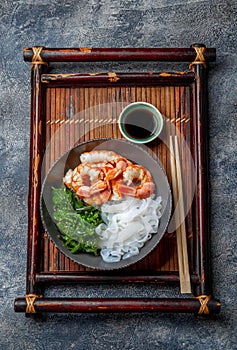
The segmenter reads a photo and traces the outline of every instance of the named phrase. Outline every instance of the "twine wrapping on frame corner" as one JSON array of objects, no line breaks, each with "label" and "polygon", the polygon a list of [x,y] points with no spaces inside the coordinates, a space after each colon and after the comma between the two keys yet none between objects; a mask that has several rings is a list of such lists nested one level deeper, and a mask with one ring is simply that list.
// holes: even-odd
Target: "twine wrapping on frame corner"
[{"label": "twine wrapping on frame corner", "polygon": [[38,46],[40,47],[32,47],[33,54],[34,54],[32,58],[31,70],[36,65],[46,65],[44,66],[48,67],[48,63],[44,62],[41,57],[40,55],[42,50],[43,50],[43,46]]},{"label": "twine wrapping on frame corner", "polygon": [[211,295],[207,296],[208,295],[201,295],[194,298],[197,299],[198,299],[200,303],[200,308],[198,312],[198,315],[202,315],[203,314],[207,315],[210,314],[209,308],[208,307],[208,303],[211,299]]},{"label": "twine wrapping on frame corner", "polygon": [[27,294],[25,297],[27,305],[26,307],[26,311],[24,311],[28,314],[32,314],[36,313],[35,306],[34,308],[34,303],[37,298],[42,298],[42,296],[41,295],[31,294]]},{"label": "twine wrapping on frame corner", "polygon": [[200,64],[204,66],[205,69],[207,67],[206,64],[206,63],[204,55],[205,47],[195,47],[194,45],[193,49],[194,48],[196,52],[196,56],[193,62],[191,64],[190,62],[189,68],[191,69],[193,65]]}]

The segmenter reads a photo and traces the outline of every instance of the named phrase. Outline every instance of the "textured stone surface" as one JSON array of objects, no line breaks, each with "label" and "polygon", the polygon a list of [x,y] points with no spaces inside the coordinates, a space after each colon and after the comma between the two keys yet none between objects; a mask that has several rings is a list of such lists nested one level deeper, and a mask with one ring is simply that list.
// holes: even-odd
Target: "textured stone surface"
[{"label": "textured stone surface", "polygon": [[[0,0],[1,11],[0,26],[1,33],[0,110],[0,191],[1,195],[0,214],[1,242],[0,279],[0,349],[130,349],[229,349],[237,349],[236,322],[237,256],[236,203],[236,87],[237,83],[236,36],[236,17],[237,3],[233,0],[198,1],[148,0],[90,0],[67,0],[63,1],[49,0]],[[188,47],[195,42],[203,42],[209,47],[217,47],[217,60],[210,70],[209,85],[210,149],[210,174],[212,199],[211,208],[211,217],[213,288],[214,295],[222,301],[222,312],[215,320],[200,320],[191,315],[146,314],[142,315],[49,315],[46,322],[37,322],[13,311],[14,297],[24,296],[27,234],[27,210],[30,103],[29,64],[24,63],[22,57],[22,48],[40,45],[51,47],[124,47],[128,46],[141,47]],[[107,296],[119,294],[111,285],[104,289],[90,287],[89,294],[95,296],[103,294]],[[139,288],[139,295],[148,295],[153,293],[166,296],[170,292],[164,288]],[[128,287],[126,293],[133,296],[136,292],[134,287]],[[84,293],[81,286],[72,291],[80,295]],[[62,295],[73,292],[63,287]]]}]

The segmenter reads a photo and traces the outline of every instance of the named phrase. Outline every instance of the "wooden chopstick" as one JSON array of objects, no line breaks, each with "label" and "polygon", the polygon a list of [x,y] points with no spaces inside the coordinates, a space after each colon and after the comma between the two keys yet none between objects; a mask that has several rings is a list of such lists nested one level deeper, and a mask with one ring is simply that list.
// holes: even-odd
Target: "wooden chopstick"
[{"label": "wooden chopstick", "polygon": [[181,170],[177,136],[174,136],[174,142],[175,146],[174,148],[173,141],[173,137],[170,136],[171,167],[172,185],[174,199],[174,203],[175,211],[174,210],[175,220],[176,224],[181,223],[176,230],[177,244],[178,258],[179,270],[180,284],[181,294],[191,293],[191,286],[190,279],[188,258],[187,245],[186,230],[184,220],[183,190]]}]

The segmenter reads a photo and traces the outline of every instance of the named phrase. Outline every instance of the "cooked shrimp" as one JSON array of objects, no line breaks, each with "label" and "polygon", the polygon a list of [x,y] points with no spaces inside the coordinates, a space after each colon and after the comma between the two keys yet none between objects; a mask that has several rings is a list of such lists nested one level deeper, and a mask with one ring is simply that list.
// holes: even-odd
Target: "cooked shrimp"
[{"label": "cooked shrimp", "polygon": [[81,164],[75,168],[72,173],[71,187],[75,192],[82,186],[90,186],[94,183],[101,179],[102,177],[100,168],[93,167],[86,164]]},{"label": "cooked shrimp", "polygon": [[[129,164],[131,164],[131,162],[124,158],[121,157],[116,160],[117,161],[112,161],[105,165],[104,168],[103,168],[106,173],[106,179],[110,181],[116,179],[119,175],[123,174]],[[112,165],[112,169],[111,166],[109,169],[108,165]]]},{"label": "cooked shrimp", "polygon": [[83,153],[80,158],[81,162],[74,170],[69,169],[63,179],[66,186],[73,189],[79,197],[83,199],[87,203],[91,205],[100,205],[106,202],[110,199],[115,200],[121,199],[125,196],[135,197],[141,199],[149,197],[153,193],[155,186],[150,172],[141,165],[136,165],[127,159],[112,151],[102,150],[96,150]]},{"label": "cooked shrimp", "polygon": [[83,199],[87,204],[92,205],[100,205],[108,201],[111,195],[111,189],[109,183],[105,181],[99,180],[99,181],[95,183],[91,186],[81,186],[76,193],[79,197]]},{"label": "cooked shrimp", "polygon": [[124,196],[135,197],[136,195],[136,188],[134,187],[132,187],[126,184],[121,180],[117,181],[113,181],[112,184],[112,190],[113,194],[112,199],[114,200],[118,200],[122,199]]},{"label": "cooked shrimp", "polygon": [[105,181],[99,180],[98,181],[90,186],[82,185],[84,186],[79,187],[76,193],[79,197],[83,197],[86,198],[91,196],[92,195],[97,194],[97,193],[102,191],[106,189],[107,189],[108,185],[109,184]]},{"label": "cooked shrimp", "polygon": [[107,197],[111,192],[109,184],[105,179],[105,174],[101,168],[92,163],[88,163],[82,164],[76,167],[73,171],[69,170],[66,174],[64,178],[64,182],[66,186],[73,189],[79,197],[89,204],[89,202],[93,203],[93,198],[100,192],[108,190],[107,196],[105,198],[105,193],[101,197],[100,201],[96,199],[96,202],[100,202],[101,205],[104,197],[107,202]]},{"label": "cooked shrimp", "polygon": [[83,198],[84,202],[85,202],[89,205],[93,205],[98,206],[103,205],[101,204],[105,203],[110,199],[111,195],[111,189],[109,188],[107,188],[99,192],[92,194],[88,197],[87,198]]},{"label": "cooked shrimp", "polygon": [[153,192],[155,188],[155,184],[154,183],[151,175],[149,171],[142,166],[132,164],[134,165],[129,165],[126,169],[123,174],[123,181],[118,181],[120,182],[115,183],[113,189],[117,195],[120,194],[120,196],[130,196],[142,199],[148,198]]},{"label": "cooked shrimp", "polygon": [[110,161],[116,160],[117,159],[122,157],[116,153],[112,151],[104,150],[93,150],[95,151],[85,152],[80,156],[81,163],[99,163],[104,164]]}]

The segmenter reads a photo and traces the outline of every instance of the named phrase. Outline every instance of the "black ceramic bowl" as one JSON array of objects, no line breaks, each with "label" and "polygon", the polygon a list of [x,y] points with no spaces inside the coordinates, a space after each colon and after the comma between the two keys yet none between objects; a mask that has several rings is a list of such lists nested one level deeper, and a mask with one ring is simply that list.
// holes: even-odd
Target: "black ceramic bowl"
[{"label": "black ceramic bowl", "polygon": [[[78,145],[68,151],[60,157],[50,169],[44,181],[40,199],[41,203],[41,216],[44,227],[57,248],[72,260],[87,267],[102,270],[108,270],[124,268],[142,259],[153,250],[160,241],[166,230],[171,214],[171,192],[167,177],[159,162],[149,155],[144,146],[139,146],[124,140],[114,139],[95,139]],[[102,260],[101,256],[96,256],[86,253],[80,253],[74,254],[65,248],[59,237],[60,234],[54,221],[53,216],[52,187],[60,187],[63,182],[63,177],[68,169],[74,169],[80,162],[80,155],[84,152],[95,150],[93,149],[111,150],[125,157],[135,163],[141,164],[150,171],[156,186],[156,195],[162,196],[162,214],[157,233],[153,235],[151,239],[142,247],[139,254],[130,258],[113,263],[107,263]]]}]

